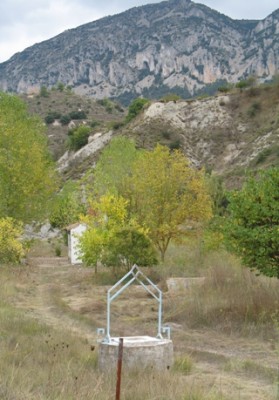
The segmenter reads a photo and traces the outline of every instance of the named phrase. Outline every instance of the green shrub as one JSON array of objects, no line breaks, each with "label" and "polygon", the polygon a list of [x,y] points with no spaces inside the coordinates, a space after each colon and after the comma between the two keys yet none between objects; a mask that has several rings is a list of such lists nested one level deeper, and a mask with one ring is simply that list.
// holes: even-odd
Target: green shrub
[{"label": "green shrub", "polygon": [[141,112],[145,105],[149,103],[149,100],[144,98],[138,98],[133,100],[128,109],[128,114],[126,118],[126,122],[129,122],[137,116]]},{"label": "green shrub", "polygon": [[173,141],[169,144],[169,148],[172,150],[176,150],[181,148],[181,140],[179,139],[177,139]]},{"label": "green shrub", "polygon": [[41,96],[39,97],[48,97],[49,95],[49,94],[48,90],[46,86],[41,86],[39,95]]},{"label": "green shrub", "polygon": [[258,102],[254,102],[249,108],[247,112],[248,116],[250,117],[254,117],[257,113],[258,112],[259,112],[261,108],[261,104]]},{"label": "green shrub", "polygon": [[73,111],[69,113],[70,118],[76,120],[86,119],[87,115],[86,115],[85,111]]},{"label": "green shrub", "polygon": [[124,126],[124,122],[122,121],[112,121],[110,124],[110,128],[114,130],[117,130]]},{"label": "green shrub", "polygon": [[247,88],[249,86],[249,82],[246,80],[242,80],[240,81],[237,83],[236,83],[235,87],[241,89]]},{"label": "green shrub", "polygon": [[63,115],[59,118],[61,119],[59,120],[62,125],[66,125],[70,123],[71,119],[72,118],[68,115]]},{"label": "green shrub", "polygon": [[100,122],[96,120],[92,120],[89,124],[91,128],[94,128],[100,125]]},{"label": "green shrub", "polygon": [[71,150],[77,151],[88,143],[88,139],[91,130],[89,126],[81,125],[73,129],[68,132],[68,148]]},{"label": "green shrub", "polygon": [[47,124],[52,124],[56,119],[60,119],[61,118],[61,114],[59,112],[55,111],[50,111],[45,118],[46,125]]}]

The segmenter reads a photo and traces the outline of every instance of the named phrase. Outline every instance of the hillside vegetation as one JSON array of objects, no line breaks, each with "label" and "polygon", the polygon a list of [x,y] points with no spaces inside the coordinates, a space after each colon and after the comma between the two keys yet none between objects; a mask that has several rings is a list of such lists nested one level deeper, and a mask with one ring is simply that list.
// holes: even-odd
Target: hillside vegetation
[{"label": "hillside vegetation", "polygon": [[21,98],[26,102],[29,112],[40,116],[42,120],[46,123],[49,148],[55,160],[62,156],[67,148],[68,133],[70,129],[81,124],[86,124],[90,129],[90,134],[109,129],[111,123],[119,121],[125,117],[125,110],[122,106],[107,99],[97,101],[85,96],[80,96],[74,93],[71,89],[65,88],[59,90],[57,86],[50,90],[40,91],[40,93],[31,95],[21,95]]},{"label": "hillside vegetation", "polygon": [[[144,105],[142,110],[133,118],[126,119],[127,112],[117,104],[108,100],[96,101],[67,92],[50,91],[48,97],[35,96],[31,97],[24,97],[31,113],[37,113],[44,119],[55,110],[62,115],[68,115],[72,112],[81,110],[86,112],[86,118],[81,120],[73,120],[77,126],[85,121],[91,129],[90,145],[84,147],[79,154],[68,153],[58,164],[62,173],[67,179],[81,177],[91,165],[95,163],[98,158],[101,149],[116,135],[121,135],[134,139],[138,148],[152,149],[158,143],[165,145],[172,149],[181,149],[194,165],[205,168],[213,173],[223,177],[228,187],[240,187],[246,172],[278,165],[279,155],[279,87],[276,81],[270,84],[259,84],[254,80],[243,88],[240,84],[235,87],[223,86],[216,96],[195,98],[188,100],[182,100],[177,96],[165,96],[161,101],[155,100]],[[57,120],[47,125],[47,132],[49,139],[49,146],[56,159],[66,152],[69,123],[63,125]],[[100,135],[93,136],[98,131]]]}]

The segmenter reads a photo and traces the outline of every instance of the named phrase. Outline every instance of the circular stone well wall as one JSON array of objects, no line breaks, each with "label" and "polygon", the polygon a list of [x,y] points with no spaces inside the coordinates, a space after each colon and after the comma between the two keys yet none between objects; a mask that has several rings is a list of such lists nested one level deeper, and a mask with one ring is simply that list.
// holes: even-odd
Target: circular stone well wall
[{"label": "circular stone well wall", "polygon": [[[158,370],[165,370],[170,368],[173,363],[173,345],[172,340],[156,338],[148,336],[137,336],[133,337],[123,337],[123,368],[144,368],[151,367]],[[119,339],[121,339],[116,337],[110,339],[109,343],[104,341],[99,344],[98,365],[101,371],[106,371],[110,369],[116,369],[118,357]]]}]

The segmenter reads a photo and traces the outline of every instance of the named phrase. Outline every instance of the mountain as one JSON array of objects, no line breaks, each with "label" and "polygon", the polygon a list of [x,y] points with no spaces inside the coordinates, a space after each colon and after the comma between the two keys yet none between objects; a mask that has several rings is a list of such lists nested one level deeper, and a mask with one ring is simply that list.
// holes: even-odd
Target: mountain
[{"label": "mountain", "polygon": [[60,82],[73,87],[76,93],[89,95],[96,98],[113,97],[127,103],[134,97],[143,96],[156,98],[173,91],[187,98],[200,91],[207,85],[215,87],[225,81],[235,82],[253,74],[265,80],[271,79],[279,69],[279,9],[261,21],[234,20],[203,5],[187,0],[170,0],[159,3],[136,7],[117,15],[107,17],[64,32],[53,38],[30,47],[0,65],[0,88],[5,91],[26,92],[35,92],[43,85],[50,87]]}]

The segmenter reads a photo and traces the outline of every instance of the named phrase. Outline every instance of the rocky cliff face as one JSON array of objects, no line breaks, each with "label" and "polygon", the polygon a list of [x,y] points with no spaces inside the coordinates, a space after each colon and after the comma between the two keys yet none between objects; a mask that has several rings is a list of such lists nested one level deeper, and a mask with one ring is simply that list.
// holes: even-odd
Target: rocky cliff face
[{"label": "rocky cliff face", "polygon": [[173,90],[186,97],[197,92],[206,85],[223,80],[233,82],[253,74],[266,79],[270,78],[279,70],[279,9],[262,21],[233,20],[203,5],[187,0],[170,0],[165,2],[137,7],[120,14],[102,19],[65,32],[47,41],[37,44],[14,56],[7,62],[0,64],[0,87],[4,90],[22,92],[38,90],[41,85],[52,86],[59,81],[72,86],[79,94],[87,94],[96,98],[111,97],[127,100],[140,95],[158,97]]}]

